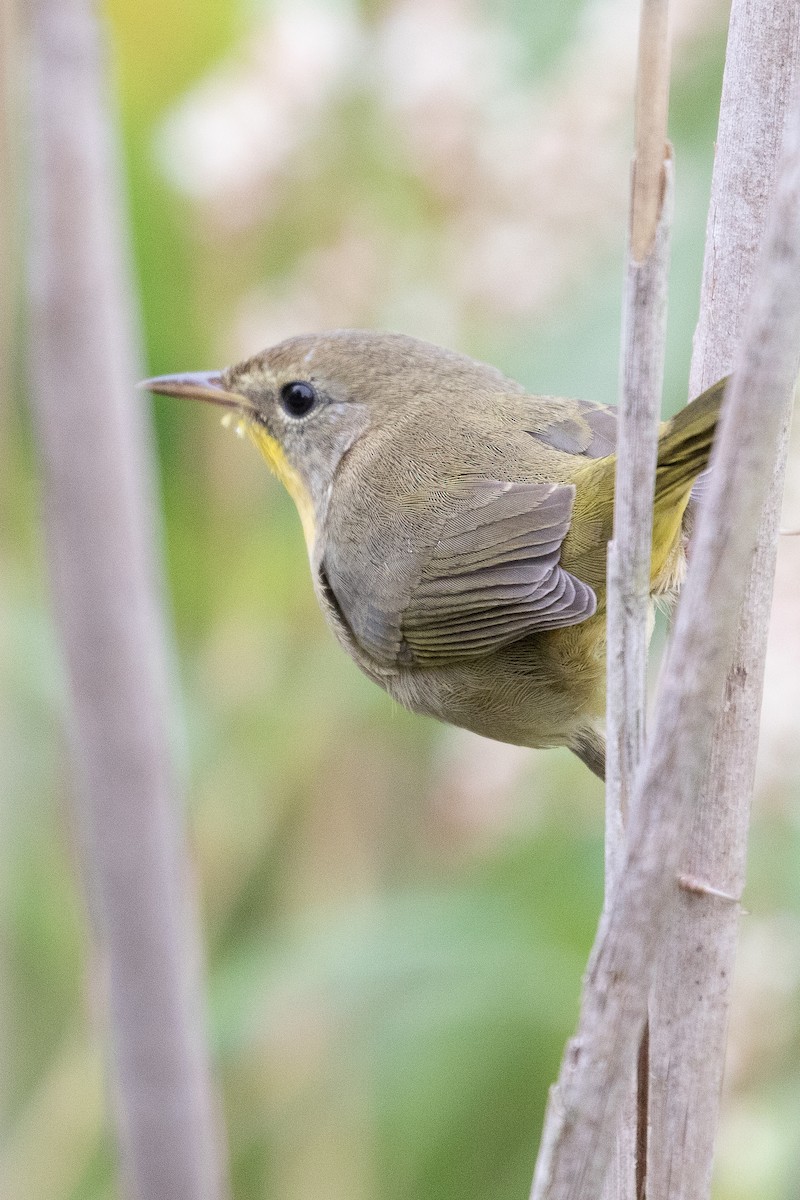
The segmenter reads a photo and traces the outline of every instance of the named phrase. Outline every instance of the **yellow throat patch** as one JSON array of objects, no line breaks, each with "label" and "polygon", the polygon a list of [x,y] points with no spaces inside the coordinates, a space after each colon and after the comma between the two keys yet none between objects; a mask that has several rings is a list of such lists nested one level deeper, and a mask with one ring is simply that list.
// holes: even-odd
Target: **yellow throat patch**
[{"label": "yellow throat patch", "polygon": [[301,477],[294,467],[289,463],[279,442],[269,434],[263,426],[252,421],[246,421],[246,427],[249,438],[260,452],[271,470],[285,488],[294,502],[300,517],[309,555],[312,551],[315,537],[315,519],[312,499]]}]

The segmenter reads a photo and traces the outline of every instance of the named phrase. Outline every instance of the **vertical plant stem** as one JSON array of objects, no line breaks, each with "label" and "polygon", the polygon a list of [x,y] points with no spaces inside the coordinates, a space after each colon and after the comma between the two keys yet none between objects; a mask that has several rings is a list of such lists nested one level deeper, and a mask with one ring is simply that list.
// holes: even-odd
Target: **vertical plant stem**
[{"label": "vertical plant stem", "polygon": [[[623,336],[617,466],[613,539],[608,550],[608,627],[606,805],[606,896],[610,899],[624,861],[626,825],[636,773],[644,748],[646,707],[647,657],[651,617],[649,597],[653,499],[665,347],[668,263],[673,191],[672,161],[663,159],[664,194],[656,238],[642,264],[629,260],[623,311]],[[636,1171],[639,1118],[636,1094],[643,1100],[647,1092],[633,1085],[630,1109],[619,1136],[629,1149],[618,1153],[619,1164],[629,1160],[623,1174],[633,1190]],[[615,1195],[635,1195],[620,1178]]]},{"label": "vertical plant stem", "polygon": [[548,1109],[532,1194],[534,1200],[590,1200],[600,1194],[613,1149],[619,1113],[628,1089],[646,1016],[647,1001],[676,885],[676,876],[705,771],[745,589],[747,570],[757,541],[763,507],[771,489],[789,394],[797,374],[800,339],[800,103],[795,101],[774,205],[758,267],[715,449],[707,496],[700,514],[691,562],[653,715],[652,732],[634,791],[625,861],[609,907],[604,914],[587,975],[577,1035],[569,1044]]},{"label": "vertical plant stem", "polygon": [[[613,893],[625,852],[625,825],[645,736],[647,656],[651,618],[650,573],[654,487],[665,352],[669,250],[674,189],[671,152],[666,142],[668,106],[670,50],[667,0],[643,0],[640,22],[635,135],[627,261],[623,300],[620,384],[613,540],[608,547],[607,751],[606,766],[606,904]],[[633,1200],[642,1190],[645,1159],[641,1151],[647,1124],[646,1110],[647,1088],[635,1077],[647,1062],[647,1054],[640,1055],[617,1136],[617,1148],[606,1180],[605,1195],[609,1200]]]},{"label": "vertical plant stem", "polygon": [[[776,536],[785,463],[790,390],[787,386],[781,398],[784,412],[782,442],[771,488],[764,505],[754,555],[744,570],[747,582],[733,657],[728,672],[705,780],[681,862],[682,888],[677,888],[651,1006],[651,1145],[648,1167],[648,1200],[706,1200],[710,1193],[714,1143],[717,1129],[740,908],[738,902],[744,887],[748,825],[755,764],[767,632],[776,554]],[[783,131],[798,72],[800,49],[800,10],[792,0],[733,0],[709,216],[699,323],[695,337],[690,389],[695,394],[731,370],[739,343],[771,195],[774,190]]]},{"label": "vertical plant stem", "polygon": [[20,40],[17,29],[17,13],[15,0],[0,0],[0,503],[7,500],[6,492],[9,486],[8,451],[9,398],[12,392],[13,338],[18,282],[18,179],[16,138],[18,106]]},{"label": "vertical plant stem", "polygon": [[[16,56],[19,49],[16,33],[16,14],[14,0],[0,0],[0,511],[8,513],[11,496],[9,443],[10,401],[12,390],[12,334],[18,276],[16,246],[17,217],[16,160],[14,137],[17,84]],[[10,1023],[7,1018],[8,999],[7,938],[8,890],[8,795],[0,795],[0,1062],[9,1063],[7,1033]],[[0,1083],[0,1128],[5,1128],[8,1117],[9,1091],[5,1070]],[[0,684],[0,736],[4,734],[10,700],[7,688]],[[4,674],[2,669],[7,650],[3,636],[0,632],[0,679]],[[0,539],[0,557],[5,555],[4,539]]]},{"label": "vertical plant stem", "polygon": [[30,356],[54,611],[68,668],[79,824],[83,835],[84,867],[109,1000],[115,1106],[128,1193],[142,1200],[215,1200],[222,1192],[219,1143],[205,1046],[199,985],[199,949],[167,730],[168,714],[163,625],[154,573],[147,445],[141,399],[131,391],[136,372],[131,296],[101,43],[89,0],[39,0],[32,18],[32,111]]},{"label": "vertical plant stem", "polygon": [[639,264],[631,257],[627,266],[623,313],[623,332],[613,539],[609,546],[608,579],[607,772],[607,874],[614,883],[624,849],[624,822],[630,807],[634,776],[644,747],[646,700],[646,675],[650,612],[650,571],[653,499],[665,347],[669,239],[672,213],[673,177],[671,158],[662,159],[663,201],[655,239],[645,260]]},{"label": "vertical plant stem", "polygon": [[643,263],[651,251],[659,224],[664,196],[663,163],[667,155],[666,146],[668,119],[671,51],[669,31],[669,0],[642,0],[639,35],[635,113],[635,153],[630,220],[629,255],[635,263]]}]

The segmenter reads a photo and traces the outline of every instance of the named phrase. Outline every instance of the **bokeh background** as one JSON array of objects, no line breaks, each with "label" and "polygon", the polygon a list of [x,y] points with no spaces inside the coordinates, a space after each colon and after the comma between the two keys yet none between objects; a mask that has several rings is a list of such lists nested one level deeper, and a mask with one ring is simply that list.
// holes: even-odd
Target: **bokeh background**
[{"label": "bokeh background", "polygon": [[[527,1196],[546,1095],[577,1013],[580,980],[602,899],[602,788],[567,752],[534,753],[496,745],[401,712],[334,647],[314,603],[297,515],[251,448],[223,431],[213,413],[158,399],[153,404],[163,516],[164,593],[174,627],[174,732],[207,955],[209,1024],[236,1200],[274,1196],[286,1200],[514,1200]],[[638,5],[626,0],[562,0],[557,6],[512,0],[194,0],[110,0],[106,9],[133,256],[141,296],[142,372],[221,367],[291,333],[351,325],[402,330],[486,358],[535,389],[614,402]],[[49,611],[22,353],[0,427],[0,831],[3,1047],[1,1166],[15,1200],[106,1200],[118,1194],[86,896],[80,885],[65,718],[65,683]],[[780,1200],[800,1192],[800,610],[800,539],[781,541],[760,763],[715,1192],[719,1200]],[[683,402],[696,314],[727,14],[720,0],[675,0],[672,129],[678,174],[665,402],[671,411]],[[800,526],[797,447],[787,493],[785,525]]]}]

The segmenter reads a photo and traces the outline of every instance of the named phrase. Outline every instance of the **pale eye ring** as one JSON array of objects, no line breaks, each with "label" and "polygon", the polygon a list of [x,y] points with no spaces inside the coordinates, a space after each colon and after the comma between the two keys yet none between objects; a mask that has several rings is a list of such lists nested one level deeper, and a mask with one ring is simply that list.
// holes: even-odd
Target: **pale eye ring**
[{"label": "pale eye ring", "polygon": [[293,418],[298,419],[307,416],[315,406],[318,399],[317,393],[313,385],[305,381],[293,381],[283,385],[280,394],[281,405],[286,413]]}]

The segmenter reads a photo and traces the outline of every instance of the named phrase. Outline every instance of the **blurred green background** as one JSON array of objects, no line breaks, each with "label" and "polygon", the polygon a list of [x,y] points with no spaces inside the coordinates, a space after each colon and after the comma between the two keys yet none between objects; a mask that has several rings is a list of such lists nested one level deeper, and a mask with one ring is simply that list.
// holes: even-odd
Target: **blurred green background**
[{"label": "blurred green background", "polygon": [[[534,753],[498,746],[401,712],[334,647],[314,603],[297,516],[252,449],[223,431],[212,413],[156,399],[154,409],[163,516],[164,585],[174,624],[175,744],[182,773],[208,962],[209,1018],[236,1200],[274,1196],[286,1200],[510,1200],[527,1196],[547,1091],[576,1018],[580,980],[602,900],[602,788],[567,752]],[[221,367],[293,332],[354,325],[402,330],[486,358],[535,389],[615,400],[637,5],[611,0],[532,5],[516,0],[314,0],[249,3],[111,0],[107,14],[142,321],[143,373]],[[49,615],[33,453],[20,362],[15,401],[3,414],[0,462],[5,518],[0,545],[0,757],[4,1051],[2,1163],[16,1200],[103,1200],[117,1196],[110,1115],[105,1104],[98,971],[87,936],[65,729],[65,686]],[[762,756],[715,1191],[720,1200],[781,1200],[800,1191],[800,875],[798,539],[781,546]],[[672,131],[678,173],[666,398],[672,410],[685,400],[724,52],[725,6],[676,2]],[[800,524],[800,487],[790,477],[786,523]]]}]

